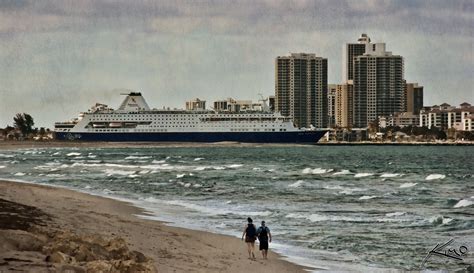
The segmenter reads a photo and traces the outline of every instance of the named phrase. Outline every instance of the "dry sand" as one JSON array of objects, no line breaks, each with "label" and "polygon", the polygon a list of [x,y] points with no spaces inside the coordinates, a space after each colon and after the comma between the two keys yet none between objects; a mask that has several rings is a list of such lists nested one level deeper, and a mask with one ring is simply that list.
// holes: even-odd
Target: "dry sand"
[{"label": "dry sand", "polygon": [[[228,236],[167,226],[160,222],[138,218],[136,214],[145,214],[146,212],[125,202],[90,195],[61,188],[14,182],[0,181],[0,213],[0,272],[18,270],[52,272],[67,269],[64,264],[72,264],[69,269],[76,273],[88,268],[85,263],[88,259],[74,253],[67,257],[50,255],[53,240],[57,249],[70,252],[71,244],[91,246],[92,242],[105,252],[101,256],[120,260],[121,271],[135,272],[139,269],[154,271],[153,266],[159,272],[266,272],[270,273],[285,272],[306,272],[305,268],[283,260],[280,256],[270,251],[268,260],[261,260],[259,252],[256,261],[248,260],[245,244],[237,238]],[[96,269],[105,265],[89,257]],[[35,249],[22,248],[21,244],[35,243]],[[61,264],[52,264],[51,259],[64,262]],[[33,238],[28,241],[24,238]],[[114,265],[118,266],[116,260]]]}]

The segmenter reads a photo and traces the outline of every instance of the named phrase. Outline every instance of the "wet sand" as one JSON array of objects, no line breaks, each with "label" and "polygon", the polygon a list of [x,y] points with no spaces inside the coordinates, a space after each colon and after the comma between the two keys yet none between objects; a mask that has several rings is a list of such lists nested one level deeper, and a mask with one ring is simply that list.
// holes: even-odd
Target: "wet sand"
[{"label": "wet sand", "polygon": [[0,181],[0,271],[24,270],[28,272],[52,272],[66,270],[73,272],[92,272],[106,267],[114,271],[129,272],[141,271],[146,272],[261,272],[275,273],[280,272],[306,272],[305,268],[286,261],[280,256],[270,251],[268,260],[262,260],[259,252],[256,261],[248,260],[245,244],[237,238],[205,232],[167,226],[161,222],[143,219],[136,216],[146,214],[146,212],[128,203],[60,188],[16,182]]}]

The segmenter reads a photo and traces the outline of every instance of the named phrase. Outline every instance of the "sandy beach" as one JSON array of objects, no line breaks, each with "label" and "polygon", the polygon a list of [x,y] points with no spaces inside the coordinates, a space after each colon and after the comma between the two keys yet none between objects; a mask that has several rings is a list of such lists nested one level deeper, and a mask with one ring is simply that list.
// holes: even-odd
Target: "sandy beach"
[{"label": "sandy beach", "polygon": [[28,272],[97,272],[101,270],[113,272],[229,272],[306,272],[305,268],[286,261],[280,256],[270,251],[268,260],[262,260],[259,252],[256,261],[248,260],[245,244],[237,238],[228,236],[167,226],[161,222],[142,219],[136,216],[146,212],[125,202],[86,194],[66,189],[39,185],[6,181],[0,181],[0,263],[0,272],[22,270]]}]

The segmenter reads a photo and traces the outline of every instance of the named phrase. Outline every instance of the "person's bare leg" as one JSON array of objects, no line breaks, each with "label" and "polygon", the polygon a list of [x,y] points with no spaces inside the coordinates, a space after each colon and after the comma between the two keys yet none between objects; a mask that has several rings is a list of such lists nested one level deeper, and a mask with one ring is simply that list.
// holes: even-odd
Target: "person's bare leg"
[{"label": "person's bare leg", "polygon": [[254,252],[255,248],[255,243],[253,243],[255,242],[251,243],[252,252],[251,250],[252,254],[251,252],[252,255],[252,258],[255,259],[256,259],[255,256]]},{"label": "person's bare leg", "polygon": [[264,259],[267,259],[268,251],[269,250],[263,250],[264,252]]},{"label": "person's bare leg", "polygon": [[251,259],[251,243],[249,242],[247,242],[248,252],[249,259]]}]

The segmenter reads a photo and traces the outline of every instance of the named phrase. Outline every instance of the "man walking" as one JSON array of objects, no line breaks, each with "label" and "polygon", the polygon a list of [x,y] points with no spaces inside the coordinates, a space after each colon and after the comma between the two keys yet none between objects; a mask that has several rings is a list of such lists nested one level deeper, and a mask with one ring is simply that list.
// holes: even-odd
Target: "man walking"
[{"label": "man walking", "polygon": [[265,221],[262,221],[260,226],[257,231],[257,236],[259,240],[259,249],[262,253],[263,259],[267,259],[268,250],[269,244],[272,240],[272,235],[271,237],[270,229],[265,225]]}]

